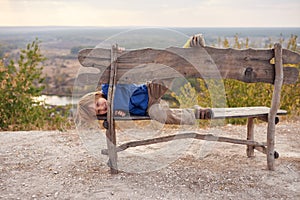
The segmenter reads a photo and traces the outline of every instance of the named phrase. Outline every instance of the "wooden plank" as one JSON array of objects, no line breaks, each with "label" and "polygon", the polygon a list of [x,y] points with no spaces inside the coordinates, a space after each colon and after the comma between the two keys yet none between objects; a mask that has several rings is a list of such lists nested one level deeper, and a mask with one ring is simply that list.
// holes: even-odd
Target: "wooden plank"
[{"label": "wooden plank", "polygon": [[275,122],[276,114],[279,108],[280,104],[280,99],[281,91],[283,80],[283,75],[282,54],[282,49],[281,45],[278,43],[274,45],[275,55],[275,80],[270,111],[268,117],[267,138],[267,165],[269,170],[274,170],[274,161],[275,157],[274,153],[275,135]]},{"label": "wooden plank", "polygon": [[84,49],[80,51],[78,55],[78,59],[81,65],[85,67],[88,67],[103,68],[105,69],[109,67],[111,63],[111,53],[110,49],[99,48],[95,48],[93,49]]},{"label": "wooden plank", "polygon": [[[250,49],[252,48],[242,50],[229,48],[223,49],[211,47],[208,46],[203,48],[212,56],[214,60],[237,60],[241,61],[244,60],[261,60],[270,61],[273,57],[274,59],[274,49]],[[296,52],[287,49],[283,49],[283,64],[299,64],[300,62],[300,54]]]},{"label": "wooden plank", "polygon": [[[184,76],[176,70],[170,70],[170,67],[162,68],[160,64],[158,65],[150,63],[152,64],[143,64],[137,67],[133,68],[135,70],[126,69],[122,69],[118,70],[117,79],[118,83],[127,83],[144,82],[158,78],[162,80],[170,79]],[[274,80],[270,77],[274,76],[274,71],[259,69],[257,67],[257,71],[260,71],[261,77],[253,78],[254,74],[253,70],[248,68],[244,69],[244,72],[239,70],[238,68],[233,69],[233,71],[221,71],[222,79],[234,79],[239,80],[245,82],[263,82],[272,84]],[[94,80],[99,80],[99,84],[104,83],[108,83],[110,71],[108,69],[101,73],[89,73],[79,74],[77,78],[80,83],[84,84],[94,83]],[[297,82],[299,72],[297,68],[291,67],[284,67],[284,84],[291,84]],[[188,74],[185,72],[182,73],[187,75],[186,78],[203,78],[199,73],[195,71]],[[212,78],[219,79],[220,77],[219,73],[209,77]],[[263,77],[261,73],[265,73],[270,74],[266,77]],[[154,68],[159,68],[162,70],[161,73]],[[248,70],[250,70],[250,74],[246,76]]]},{"label": "wooden plank", "polygon": [[285,49],[282,49],[282,63],[285,64],[299,64],[300,62],[300,54],[296,52]]},{"label": "wooden plank", "polygon": [[[173,47],[165,50],[151,49],[140,49],[127,52],[123,51],[119,54],[117,59],[119,71],[117,75],[117,80],[121,80],[129,83],[133,76],[137,80],[141,75],[140,79],[147,80],[153,79],[159,75],[165,79],[174,78],[180,76],[184,76],[188,78],[208,78],[235,79],[246,82],[258,82],[273,83],[275,75],[274,72],[274,65],[269,63],[273,55],[273,50],[259,50],[249,49],[245,50],[223,49],[211,48],[213,47],[200,48],[196,47],[192,48],[177,48]],[[79,59],[82,65],[91,67],[92,66],[100,69],[99,78],[101,78],[101,82],[107,83],[109,75],[109,68],[106,68],[109,64],[107,53],[105,49],[98,49],[94,51],[100,54],[103,50],[104,55],[97,58],[97,54],[89,55],[88,50],[84,51],[79,55]],[[284,67],[284,83],[289,84],[297,81],[299,72],[296,68],[290,67]],[[172,74],[169,69],[161,73],[158,71],[149,71],[155,64],[174,69]],[[298,56],[298,54],[287,51],[291,55]],[[131,72],[129,77],[127,71]]]},{"label": "wooden plank", "polygon": [[[259,60],[270,61],[274,56],[274,49],[247,49],[241,50],[229,48],[227,49],[223,49],[206,46],[207,47],[197,47],[189,48],[193,50],[198,49],[203,49],[215,60],[240,60],[238,61],[247,60]],[[98,48],[92,49],[82,49],[78,55],[78,59],[81,65],[85,67],[94,67],[98,68],[102,66],[106,68],[109,67],[111,59],[110,58],[110,49]],[[300,63],[300,54],[291,50],[283,49],[283,64],[296,64]],[[121,50],[118,53],[118,57],[128,52],[129,51]],[[175,47],[172,47],[165,50],[172,52]],[[184,49],[184,51],[190,51],[185,48],[178,48],[180,49]]]},{"label": "wooden plank", "polygon": [[[196,69],[206,78],[212,78],[233,79],[239,80],[245,82],[260,82],[273,83],[275,75],[274,72],[274,65],[269,62],[274,56],[273,50],[271,49],[258,50],[254,49],[239,50],[233,49],[221,49],[210,47],[197,47],[193,48],[186,49],[182,48],[172,48],[166,49],[184,58],[194,66],[200,66]],[[284,70],[284,83],[293,83],[297,81],[299,72],[296,68],[290,67],[286,67]],[[196,77],[193,73],[190,77]],[[217,70],[213,65],[217,66]],[[190,73],[185,73],[189,76]],[[189,70],[193,71],[193,68]]]},{"label": "wooden plank", "polygon": [[[213,119],[232,118],[240,118],[255,117],[259,117],[264,116],[269,114],[270,108],[262,106],[259,106],[255,107],[243,107],[225,108],[212,108],[214,115]],[[278,110],[277,115],[283,115],[287,114],[287,111],[283,110]]]},{"label": "wooden plank", "polygon": [[[255,117],[260,119],[261,118],[266,118],[269,113],[270,109],[270,108],[262,106],[257,106],[259,107],[245,107],[225,108],[212,108],[214,115],[212,119],[236,118],[244,118]],[[115,120],[148,120],[152,119],[148,116],[128,116],[124,117],[114,117]],[[287,114],[287,111],[278,109],[277,115],[283,115]],[[98,120],[104,120],[107,118],[104,116],[98,116]]]},{"label": "wooden plank", "polygon": [[[190,138],[202,140],[224,142],[236,144],[248,145],[260,147],[264,147],[264,145],[255,141],[236,139],[231,138],[215,136],[211,134],[200,134],[196,132],[189,132],[185,133],[181,133],[162,137],[160,137],[138,141],[134,141],[126,143],[125,143],[117,147],[117,152],[123,151],[131,147],[143,146],[146,145],[155,144],[163,142],[166,142],[174,140]],[[107,155],[108,152],[106,148],[101,151],[102,154]]]},{"label": "wooden plank", "polygon": [[248,48],[250,49],[245,49],[239,50],[241,49],[225,48],[217,48],[206,46],[205,49],[208,53],[210,55],[215,59],[218,60],[222,59],[229,60],[241,60],[239,61],[246,60],[258,60],[269,61],[274,57],[274,53],[272,49],[254,49]]}]

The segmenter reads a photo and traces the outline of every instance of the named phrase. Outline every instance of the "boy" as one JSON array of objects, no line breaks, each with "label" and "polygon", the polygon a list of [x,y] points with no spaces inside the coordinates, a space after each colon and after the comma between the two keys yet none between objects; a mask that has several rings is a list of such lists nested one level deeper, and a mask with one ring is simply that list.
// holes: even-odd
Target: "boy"
[{"label": "boy", "polygon": [[[140,85],[130,84],[121,84],[116,86],[114,102],[114,115],[117,116],[124,117],[127,115],[133,115],[144,116],[149,115],[151,119],[167,124],[179,124],[190,125],[194,124],[196,119],[208,119],[212,117],[212,113],[211,109],[198,107],[197,105],[194,109],[171,109],[160,99],[168,89],[164,86],[162,82],[156,80],[148,83]],[[106,115],[108,106],[107,103],[108,84],[102,84],[102,91],[88,93],[79,100],[76,117],[76,121],[79,123],[87,122],[96,119],[96,115]]]}]

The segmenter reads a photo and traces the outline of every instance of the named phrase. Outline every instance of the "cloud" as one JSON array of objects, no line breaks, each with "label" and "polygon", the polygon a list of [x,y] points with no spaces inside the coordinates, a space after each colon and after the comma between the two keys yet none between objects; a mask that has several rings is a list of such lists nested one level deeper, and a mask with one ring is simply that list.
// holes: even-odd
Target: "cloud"
[{"label": "cloud", "polygon": [[155,0],[148,1],[134,0],[71,0],[42,0],[1,0],[0,25],[49,25],[112,26],[128,26],[132,25],[141,26],[296,26],[300,26],[299,14],[300,6],[299,0],[267,0],[263,1],[257,0],[229,0],[225,1],[221,0]]}]

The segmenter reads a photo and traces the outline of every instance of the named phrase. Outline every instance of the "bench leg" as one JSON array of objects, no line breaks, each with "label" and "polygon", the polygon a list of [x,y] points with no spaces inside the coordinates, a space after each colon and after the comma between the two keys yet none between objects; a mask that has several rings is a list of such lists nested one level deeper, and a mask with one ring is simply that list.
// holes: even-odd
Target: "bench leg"
[{"label": "bench leg", "polygon": [[[247,140],[255,141],[254,140],[254,119],[253,117],[249,117],[247,123]],[[252,157],[256,156],[254,154],[254,146],[247,145],[247,151],[246,149],[247,155],[248,157]]]},{"label": "bench leg", "polygon": [[116,138],[115,125],[113,120],[113,125],[108,128],[106,132],[106,136],[107,142],[108,153],[109,159],[108,164],[110,168],[111,172],[111,174],[116,174],[118,173],[117,158],[116,142]]},{"label": "bench leg", "polygon": [[275,144],[275,123],[270,122],[268,123],[267,138],[267,165],[269,170],[274,170],[274,165],[275,157],[278,157],[278,153],[275,154],[274,148]]}]

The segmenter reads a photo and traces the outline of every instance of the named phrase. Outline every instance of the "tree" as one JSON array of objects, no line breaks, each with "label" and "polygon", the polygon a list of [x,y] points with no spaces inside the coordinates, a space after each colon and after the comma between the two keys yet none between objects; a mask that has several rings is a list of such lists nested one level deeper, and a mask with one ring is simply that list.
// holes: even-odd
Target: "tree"
[{"label": "tree", "polygon": [[297,50],[297,35],[294,35],[292,34],[288,41],[287,48],[288,49],[295,51]]},{"label": "tree", "polygon": [[[40,128],[44,128],[46,125],[53,124],[53,120],[60,116],[55,114],[51,116],[52,113],[56,113],[51,109],[39,104],[43,102],[40,102],[35,99],[40,96],[42,91],[44,88],[42,73],[42,63],[46,58],[40,53],[39,42],[37,39],[30,44],[28,44],[26,49],[20,51],[20,55],[17,61],[17,65],[12,59],[6,66],[3,62],[0,62],[0,130],[26,130]],[[61,122],[66,121],[62,118]]]},{"label": "tree", "polygon": [[229,42],[227,38],[225,38],[223,42],[223,47],[225,48],[229,48],[230,47]]}]

